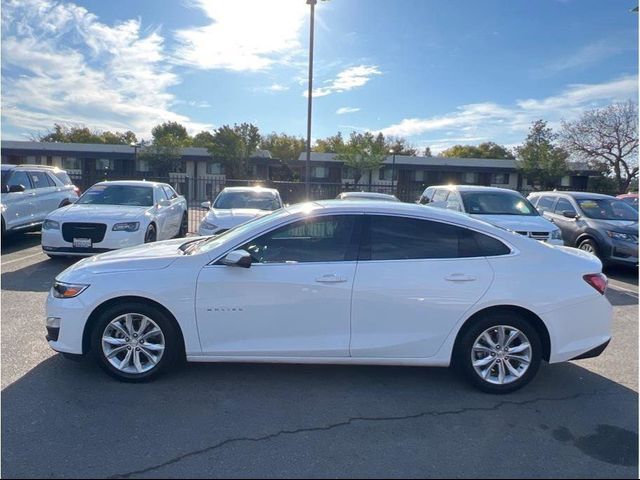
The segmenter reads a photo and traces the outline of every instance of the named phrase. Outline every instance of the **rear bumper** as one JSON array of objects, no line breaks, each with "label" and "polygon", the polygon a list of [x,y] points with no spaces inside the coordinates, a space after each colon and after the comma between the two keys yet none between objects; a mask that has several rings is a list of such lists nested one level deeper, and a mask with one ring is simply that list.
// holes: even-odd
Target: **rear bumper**
[{"label": "rear bumper", "polygon": [[609,344],[610,343],[610,339],[598,346],[582,354],[571,359],[572,360],[578,360],[598,357],[598,356],[602,354]]}]

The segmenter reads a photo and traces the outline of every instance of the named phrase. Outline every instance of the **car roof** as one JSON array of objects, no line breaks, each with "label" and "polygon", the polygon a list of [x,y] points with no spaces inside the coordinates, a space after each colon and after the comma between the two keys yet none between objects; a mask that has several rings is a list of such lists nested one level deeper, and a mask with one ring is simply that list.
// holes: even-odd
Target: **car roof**
[{"label": "car roof", "polygon": [[240,192],[270,192],[275,194],[279,193],[277,189],[258,186],[241,186],[239,187],[226,187],[221,191]]},{"label": "car roof", "polygon": [[167,186],[168,184],[160,182],[142,180],[136,181],[138,180],[120,180],[116,181],[105,181],[99,182],[94,185],[112,185],[135,186],[154,187],[157,186]]},{"label": "car roof", "polygon": [[580,199],[596,199],[600,198],[607,199],[616,198],[612,196],[604,194],[596,193],[585,192],[563,191],[546,191],[544,192],[534,192],[531,194],[540,195],[548,195],[553,196],[562,195],[571,197],[577,200]]},{"label": "car roof", "polygon": [[42,169],[51,171],[56,172],[64,172],[64,170],[56,166],[47,165],[25,164],[16,165],[6,164],[2,164],[1,167],[3,170],[20,169]]},{"label": "car roof", "polygon": [[445,189],[469,192],[475,191],[482,192],[498,192],[503,193],[505,192],[513,194],[520,194],[516,191],[508,188],[494,187],[485,186],[469,185],[435,185],[427,188],[431,189]]},{"label": "car roof", "polygon": [[353,191],[349,192],[343,192],[338,196],[345,197],[352,197],[373,198],[397,199],[394,195],[382,193],[374,192],[362,192]]}]

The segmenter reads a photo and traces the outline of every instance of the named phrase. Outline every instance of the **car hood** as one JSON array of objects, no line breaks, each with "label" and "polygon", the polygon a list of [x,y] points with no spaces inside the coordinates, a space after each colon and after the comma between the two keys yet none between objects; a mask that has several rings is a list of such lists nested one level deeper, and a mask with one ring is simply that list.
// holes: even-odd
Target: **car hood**
[{"label": "car hood", "polygon": [[116,250],[84,259],[71,266],[59,275],[57,279],[64,282],[72,277],[87,274],[91,275],[107,273],[130,271],[157,270],[166,268],[174,262],[178,257],[185,255],[178,247],[192,239],[180,238]]},{"label": "car hood", "polygon": [[208,222],[224,228],[231,228],[255,218],[260,217],[272,213],[271,211],[255,209],[212,209],[207,214],[205,218]]},{"label": "car hood", "polygon": [[126,206],[108,205],[73,204],[61,208],[52,212],[47,218],[58,221],[107,221],[111,220],[126,221],[142,218],[151,207]]},{"label": "car hood", "polygon": [[601,228],[614,231],[638,235],[638,221],[612,220],[606,220],[588,219],[588,222],[592,223],[594,227]]},{"label": "car hood", "polygon": [[555,230],[556,228],[553,224],[541,216],[511,215],[482,215],[472,214],[471,217],[475,218],[512,231],[530,231],[549,232]]}]

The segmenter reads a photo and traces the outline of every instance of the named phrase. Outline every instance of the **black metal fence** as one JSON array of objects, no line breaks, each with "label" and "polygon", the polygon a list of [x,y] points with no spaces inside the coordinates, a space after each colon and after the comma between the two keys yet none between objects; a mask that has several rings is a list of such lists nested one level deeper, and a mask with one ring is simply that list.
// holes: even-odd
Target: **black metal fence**
[{"label": "black metal fence", "polygon": [[[152,177],[139,172],[126,177],[106,176],[90,178],[71,175],[72,180],[84,191],[96,182],[107,180],[142,180],[163,182],[169,184],[187,199],[189,210],[189,232],[193,233],[197,232],[199,226],[208,210],[200,205],[206,201],[213,201],[217,194],[226,187],[243,186],[260,186],[277,189],[280,193],[282,200],[285,204],[293,204],[302,202],[307,200],[305,183],[301,182],[246,179],[247,180],[227,179],[221,176],[195,178],[180,174],[173,174],[168,177]],[[392,194],[404,202],[416,202],[428,185],[419,183],[403,184],[395,186],[389,183],[374,182],[355,185],[347,183],[311,182],[309,200],[323,200],[336,198],[340,193],[348,191],[362,191]],[[521,193],[526,196],[534,190],[530,189],[519,189]],[[560,187],[556,190],[576,190],[568,187]],[[601,191],[597,193],[613,193]]]}]

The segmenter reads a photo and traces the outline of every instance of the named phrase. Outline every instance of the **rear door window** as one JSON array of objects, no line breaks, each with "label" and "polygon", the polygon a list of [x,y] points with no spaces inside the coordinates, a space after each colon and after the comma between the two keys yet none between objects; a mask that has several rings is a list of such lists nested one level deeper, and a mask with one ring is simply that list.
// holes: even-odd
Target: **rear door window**
[{"label": "rear door window", "polygon": [[29,173],[33,184],[35,189],[47,188],[51,187],[52,180],[49,179],[47,173],[43,171],[30,171]]},{"label": "rear door window", "polygon": [[446,201],[449,194],[449,190],[443,189],[438,189],[436,191],[432,201],[435,203],[439,202],[443,202]]},{"label": "rear door window", "polygon": [[536,207],[540,213],[547,212],[553,212],[553,207],[557,197],[545,196],[541,196],[536,206]]},{"label": "rear door window", "polygon": [[563,215],[563,212],[568,211],[574,212],[575,214],[575,209],[569,200],[562,198],[560,198],[557,203],[555,207],[554,212],[559,215]]}]

